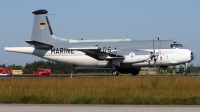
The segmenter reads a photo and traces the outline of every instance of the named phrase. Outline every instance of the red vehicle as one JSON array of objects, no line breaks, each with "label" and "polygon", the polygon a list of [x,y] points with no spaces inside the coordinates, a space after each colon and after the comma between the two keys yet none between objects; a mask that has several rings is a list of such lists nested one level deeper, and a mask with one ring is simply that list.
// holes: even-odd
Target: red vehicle
[{"label": "red vehicle", "polygon": [[33,75],[39,76],[48,75],[51,73],[51,69],[47,68],[46,69],[41,68],[37,69],[37,70],[33,72]]},{"label": "red vehicle", "polygon": [[0,75],[12,75],[13,73],[12,69],[10,68],[0,68]]}]

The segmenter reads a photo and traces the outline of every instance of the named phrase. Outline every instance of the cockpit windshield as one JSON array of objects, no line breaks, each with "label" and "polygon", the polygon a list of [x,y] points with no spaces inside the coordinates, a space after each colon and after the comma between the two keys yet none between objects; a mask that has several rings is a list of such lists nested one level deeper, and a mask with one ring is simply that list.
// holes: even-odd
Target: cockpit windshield
[{"label": "cockpit windshield", "polygon": [[182,44],[178,44],[174,43],[175,44],[171,44],[170,47],[173,48],[180,48],[184,46]]},{"label": "cockpit windshield", "polygon": [[169,47],[174,48],[185,48],[182,44],[178,42],[175,42],[169,45],[171,46]]}]

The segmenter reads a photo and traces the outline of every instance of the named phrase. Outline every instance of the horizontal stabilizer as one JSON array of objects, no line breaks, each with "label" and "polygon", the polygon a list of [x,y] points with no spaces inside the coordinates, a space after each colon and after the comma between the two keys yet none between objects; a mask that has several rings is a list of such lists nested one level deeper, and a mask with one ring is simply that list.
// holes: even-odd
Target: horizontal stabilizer
[{"label": "horizontal stabilizer", "polygon": [[27,43],[35,47],[36,48],[53,48],[53,45],[48,44],[36,41],[26,41]]},{"label": "horizontal stabilizer", "polygon": [[34,48],[32,47],[5,47],[4,50],[10,52],[14,52],[28,54],[32,54],[34,50]]}]

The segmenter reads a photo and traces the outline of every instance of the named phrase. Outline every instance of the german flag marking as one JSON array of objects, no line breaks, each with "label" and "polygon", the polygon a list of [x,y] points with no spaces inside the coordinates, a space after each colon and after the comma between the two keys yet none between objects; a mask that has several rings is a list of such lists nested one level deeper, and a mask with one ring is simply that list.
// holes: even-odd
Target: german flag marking
[{"label": "german flag marking", "polygon": [[45,28],[45,23],[40,23],[40,28]]}]

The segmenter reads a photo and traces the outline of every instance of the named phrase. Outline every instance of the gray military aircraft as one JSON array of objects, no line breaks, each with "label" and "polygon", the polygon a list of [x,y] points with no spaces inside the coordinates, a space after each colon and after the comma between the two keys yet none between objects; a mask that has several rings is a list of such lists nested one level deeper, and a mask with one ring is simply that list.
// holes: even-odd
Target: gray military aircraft
[{"label": "gray military aircraft", "polygon": [[[132,41],[129,39],[109,39],[87,40],[77,40],[62,38],[60,38],[54,35],[47,15],[48,11],[43,9],[41,10],[37,10],[33,12],[34,16],[34,20],[32,33],[31,40],[25,41],[31,46],[27,47],[5,47],[5,51],[21,53],[30,54],[53,61],[58,62],[66,63],[76,67],[92,67],[109,68],[113,68],[112,75],[119,75],[119,73],[130,73],[133,75],[137,75],[142,67],[155,67],[157,66],[162,67],[166,67],[174,65],[184,64],[187,71],[187,63],[192,61],[194,58],[194,54],[190,50],[186,48],[180,43],[176,41],[172,40],[146,40]],[[187,74],[187,72],[184,73]]]}]

